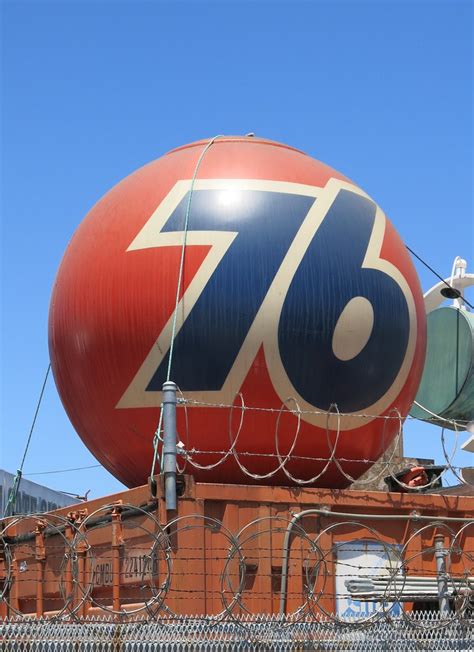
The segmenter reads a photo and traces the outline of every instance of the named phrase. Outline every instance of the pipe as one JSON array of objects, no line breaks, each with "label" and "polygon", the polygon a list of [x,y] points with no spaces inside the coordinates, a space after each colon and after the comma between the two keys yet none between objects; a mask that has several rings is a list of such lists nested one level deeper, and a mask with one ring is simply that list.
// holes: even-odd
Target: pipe
[{"label": "pipe", "polygon": [[163,399],[162,403],[164,436],[163,441],[163,468],[165,492],[166,511],[175,511],[177,507],[176,475],[177,461],[177,442],[176,417],[177,387],[175,383],[171,381],[166,381],[163,385]]},{"label": "pipe", "polygon": [[283,552],[284,554],[282,564],[281,586],[280,589],[280,600],[279,615],[285,615],[286,611],[287,588],[288,574],[289,553],[291,534],[294,526],[302,517],[309,515],[318,515],[327,510],[313,509],[308,509],[294,515],[287,527],[285,534],[283,546]]},{"label": "pipe", "polygon": [[437,576],[437,580],[439,604],[439,608],[441,616],[444,617],[448,616],[450,612],[450,607],[448,595],[448,581],[446,571],[446,562],[445,564],[446,550],[444,547],[444,535],[437,535],[434,537],[435,549],[435,553]]},{"label": "pipe", "polygon": [[352,520],[364,519],[371,520],[392,520],[409,519],[433,522],[454,522],[473,522],[472,518],[430,516],[414,514],[390,514],[386,515],[376,514],[363,514],[340,512],[335,512],[328,509],[320,508],[312,508],[295,514],[288,525],[285,535],[283,547],[283,554],[279,614],[284,615],[286,611],[286,607],[289,553],[289,547],[292,530],[295,524],[302,518],[309,515],[315,515],[339,518],[349,518]]}]

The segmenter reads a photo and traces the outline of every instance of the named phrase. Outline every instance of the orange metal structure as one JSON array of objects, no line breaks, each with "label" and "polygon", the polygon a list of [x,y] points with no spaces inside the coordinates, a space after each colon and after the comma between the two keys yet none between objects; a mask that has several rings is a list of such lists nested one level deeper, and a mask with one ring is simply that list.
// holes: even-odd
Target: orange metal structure
[{"label": "orange metal structure", "polygon": [[[79,616],[136,613],[173,615],[235,613],[278,613],[283,603],[286,614],[308,608],[331,614],[336,608],[336,553],[337,543],[364,540],[380,542],[389,549],[403,546],[404,571],[409,575],[436,576],[434,538],[443,536],[450,575],[461,579],[473,574],[474,526],[467,521],[473,516],[474,498],[433,494],[420,494],[196,483],[186,475],[177,514],[166,513],[159,477],[155,498],[147,485],[82,504],[74,513],[64,509],[43,516],[14,517],[4,522],[0,556],[1,618],[15,613],[39,616],[69,611]],[[290,534],[287,561],[283,547],[291,518],[294,522]],[[294,516],[305,510],[314,510],[302,518]],[[281,582],[287,565],[287,582]]]}]

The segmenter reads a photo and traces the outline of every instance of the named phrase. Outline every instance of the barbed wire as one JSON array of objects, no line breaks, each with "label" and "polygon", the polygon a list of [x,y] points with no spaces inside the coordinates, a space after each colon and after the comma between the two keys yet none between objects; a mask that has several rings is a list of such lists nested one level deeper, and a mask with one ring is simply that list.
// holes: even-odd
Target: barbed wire
[{"label": "barbed wire", "polygon": [[[358,481],[359,487],[370,486],[384,476],[390,477],[393,483],[402,490],[414,490],[411,486],[402,481],[394,467],[397,460],[401,461],[405,458],[396,455],[404,436],[403,426],[405,419],[397,408],[392,408],[384,415],[341,413],[336,404],[332,404],[327,411],[302,411],[296,399],[291,396],[277,408],[246,405],[242,392],[238,393],[232,404],[202,402],[186,398],[178,387],[178,407],[184,411],[184,430],[178,451],[181,460],[179,472],[184,473],[188,465],[200,471],[210,471],[233,460],[244,476],[258,482],[277,477],[285,477],[293,484],[301,486],[313,485],[321,481],[330,470],[335,470],[350,484]],[[377,459],[363,458],[353,459],[336,454],[344,419],[355,417],[381,421],[380,443],[381,457]],[[191,446],[190,421],[188,411],[189,406],[225,409],[229,412],[227,421],[229,448],[205,450]],[[273,442],[274,452],[240,450],[238,444],[245,425],[245,416],[253,412],[263,412],[275,415]],[[302,455],[295,451],[302,440],[301,427],[305,415],[317,415],[325,418],[324,432],[328,453],[326,457]],[[444,461],[443,468],[424,483],[417,486],[417,491],[424,491],[434,487],[450,471],[461,484],[469,484],[460,472],[462,468],[453,462],[458,449],[459,421],[440,418],[442,423],[447,423],[456,435],[451,451],[446,450],[445,428],[441,427],[441,442]],[[243,463],[242,458],[257,458],[275,459],[275,467],[263,473],[256,473]],[[313,462],[316,473],[308,478],[297,477],[289,468],[296,461]],[[294,417],[293,431],[286,439],[287,453],[281,453],[281,420],[283,414]],[[367,477],[361,478],[350,473],[347,467],[355,465],[366,466],[362,473],[377,462],[377,465]],[[388,424],[397,423],[395,436],[386,431]],[[205,464],[200,461],[205,455],[219,458]],[[233,418],[236,411],[238,416],[237,427],[233,428]],[[211,442],[215,439],[211,436],[207,436]]]},{"label": "barbed wire", "polygon": [[[195,513],[181,515],[163,525],[155,515],[157,501],[142,506],[120,503],[105,504],[90,514],[75,512],[66,517],[48,513],[9,517],[0,523],[0,613],[5,617],[30,619],[33,613],[56,620],[80,621],[89,615],[107,615],[122,623],[138,619],[179,621],[183,616],[206,608],[215,623],[254,615],[257,605],[274,613],[276,600],[280,599],[279,617],[291,624],[311,617],[346,627],[366,627],[398,616],[414,627],[424,626],[408,605],[414,602],[437,604],[440,576],[452,606],[449,614],[440,614],[436,626],[443,627],[455,620],[462,622],[472,617],[474,589],[474,520],[463,517],[424,517],[412,514],[398,514],[399,526],[389,533],[383,522],[393,520],[394,515],[354,514],[350,519],[319,509],[300,513],[301,520],[276,514],[251,519],[233,533],[222,519]],[[445,568],[442,574],[434,565],[436,537],[442,537]],[[359,580],[375,586],[365,594],[350,588]]]},{"label": "barbed wire", "polygon": [[[241,408],[236,408],[234,404],[203,401],[186,397],[182,391],[178,389],[180,396],[177,401],[177,405],[185,405],[197,407],[204,407],[220,409],[230,409],[230,408],[262,412],[279,413],[281,408],[259,406],[242,404]],[[398,417],[387,414],[376,414],[361,412],[339,412],[341,417],[348,417],[352,418],[385,420],[398,419]],[[453,424],[468,424],[472,419],[447,419],[431,411],[427,408],[419,403],[415,402],[417,406],[424,410],[431,416],[447,423]],[[293,412],[304,415],[327,416],[328,410],[307,410],[299,409]],[[425,421],[408,413],[403,420]],[[286,401],[294,401],[297,406],[296,399],[289,397]]]},{"label": "barbed wire", "polygon": [[[181,435],[185,442],[181,442],[179,473],[184,473],[188,463],[196,469],[208,471],[216,468],[232,458],[245,476],[257,481],[274,477],[278,473],[284,474],[292,483],[303,485],[313,484],[322,478],[332,464],[348,482],[357,482],[361,485],[369,485],[380,478],[383,472],[391,475],[389,466],[402,459],[397,457],[396,452],[397,445],[402,441],[404,421],[424,421],[409,414],[403,417],[397,408],[391,408],[387,414],[355,413],[341,412],[336,404],[332,404],[327,411],[301,409],[296,399],[289,397],[279,408],[247,405],[242,393],[238,393],[232,403],[214,403],[187,398],[178,387],[177,407],[183,409],[184,417],[184,427]],[[356,459],[336,455],[337,444],[341,433],[341,423],[346,419],[362,419],[381,422],[382,453],[380,458],[374,459],[365,457]],[[222,450],[201,450],[189,445],[191,436],[189,423],[188,408],[204,408],[228,410],[228,430],[229,448]],[[276,418],[273,436],[275,453],[240,450],[237,447],[244,425],[245,415],[253,412],[274,414]],[[299,440],[302,422],[308,416],[323,417],[326,423],[324,428],[330,454],[326,457],[302,455],[294,452]],[[446,452],[444,427],[441,431],[441,444],[447,468],[420,489],[430,488],[444,475],[450,470],[460,483],[468,484],[465,478],[458,473],[463,468],[452,463],[456,452],[459,432],[469,423],[470,419],[445,419],[415,401],[417,406],[425,411],[430,418],[441,424],[445,424],[456,433],[456,440],[451,453]],[[288,463],[296,460],[319,462],[324,463],[324,468],[311,478],[296,478],[287,468]],[[296,418],[295,429],[288,452],[283,455],[279,453],[280,424],[283,413]],[[242,463],[241,457],[272,457],[278,460],[277,467],[263,474],[254,473]],[[377,462],[379,470],[369,477],[362,479],[353,477],[343,466],[348,464],[371,465]],[[101,468],[100,464],[81,467],[24,473],[25,476],[32,476],[64,473],[97,468]],[[399,422],[395,439],[386,436],[387,425],[394,421]],[[201,464],[195,457],[207,455],[219,455],[219,460],[206,464]],[[163,442],[161,428],[156,434],[153,445],[159,457],[159,444]],[[233,415],[240,412],[239,421],[235,434],[232,424]],[[331,415],[337,420],[336,428],[328,428]],[[393,481],[402,488],[408,488],[398,479],[393,476]],[[329,437],[329,433],[334,433],[335,439],[334,444]],[[387,450],[392,443],[392,448],[387,459]],[[241,404],[236,406],[236,399]]]}]

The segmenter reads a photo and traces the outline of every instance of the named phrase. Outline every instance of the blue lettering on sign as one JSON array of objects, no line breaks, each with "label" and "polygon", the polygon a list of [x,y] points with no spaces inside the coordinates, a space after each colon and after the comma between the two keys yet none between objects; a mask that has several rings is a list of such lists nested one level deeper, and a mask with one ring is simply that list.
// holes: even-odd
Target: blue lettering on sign
[{"label": "blue lettering on sign", "polygon": [[[223,200],[223,190],[194,190],[193,195],[189,231],[234,232],[238,234],[210,279],[175,339],[172,366],[172,378],[183,391],[204,391],[221,389],[270,286],[297,232],[316,198],[302,195],[252,190],[237,190],[228,203]],[[162,232],[182,231],[189,194],[186,194],[163,227]],[[167,372],[169,353],[167,353],[147,386],[147,391],[161,390]]]},{"label": "blue lettering on sign", "polygon": [[[312,405],[326,410],[334,402],[342,412],[355,412],[373,404],[386,393],[397,376],[405,356],[409,335],[410,320],[407,303],[401,288],[394,279],[380,270],[362,267],[375,221],[376,205],[370,200],[348,190],[341,190],[311,242],[289,288],[282,310],[279,324],[278,337],[281,359],[291,382],[301,397]],[[336,324],[347,303],[356,296],[362,296],[371,303],[374,314],[373,329],[367,344],[352,360],[341,360],[333,353],[332,340]]]}]

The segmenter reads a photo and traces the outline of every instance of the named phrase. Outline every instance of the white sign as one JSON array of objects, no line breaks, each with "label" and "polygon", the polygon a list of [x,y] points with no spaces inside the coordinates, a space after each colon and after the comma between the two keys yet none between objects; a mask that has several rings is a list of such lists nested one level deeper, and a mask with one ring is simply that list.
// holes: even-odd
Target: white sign
[{"label": "white sign", "polygon": [[[400,567],[396,550],[400,546],[386,545],[370,540],[355,540],[336,544],[336,575],[335,579],[336,595],[336,614],[342,618],[367,618],[379,611],[383,608],[382,603],[378,602],[352,599],[346,586],[346,581],[358,578],[361,579],[376,576],[385,576],[390,577],[394,575]],[[398,615],[402,612],[400,605],[387,602],[384,607],[387,611],[391,608],[390,615]]]},{"label": "white sign", "polygon": [[[41,512],[45,512],[72,505],[79,502],[77,499],[70,496],[43,486],[22,477],[14,506],[14,512],[17,514],[24,514]],[[5,515],[5,511],[9,500],[9,493],[13,488],[15,479],[14,475],[3,470],[0,470],[0,516]]]}]

